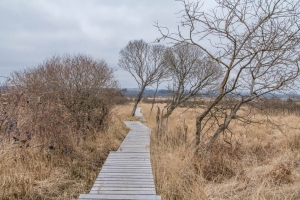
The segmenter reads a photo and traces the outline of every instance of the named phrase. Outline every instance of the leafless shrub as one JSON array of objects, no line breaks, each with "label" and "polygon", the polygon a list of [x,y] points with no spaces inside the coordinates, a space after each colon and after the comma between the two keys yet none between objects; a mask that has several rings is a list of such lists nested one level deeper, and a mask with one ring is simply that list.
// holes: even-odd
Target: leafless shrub
[{"label": "leafless shrub", "polygon": [[34,146],[46,147],[52,150],[59,149],[66,151],[71,151],[71,146],[70,136],[76,134],[79,142],[98,130],[105,128],[107,119],[110,115],[110,111],[114,103],[113,99],[120,94],[117,88],[117,84],[113,76],[113,71],[104,60],[96,61],[85,55],[76,55],[74,56],[66,55],[64,56],[54,56],[36,67],[13,73],[10,87],[6,94],[6,98],[2,98],[2,120],[0,127],[2,135],[6,135],[9,140],[13,139],[15,143],[19,143],[27,148],[31,146],[30,141],[33,138],[40,140],[40,144]]},{"label": "leafless shrub", "polygon": [[251,107],[252,106],[262,113],[266,113],[270,115],[277,115],[279,114],[284,116],[287,115],[294,115],[299,116],[300,112],[300,105],[298,101],[290,98],[283,100],[275,97],[273,98],[262,98],[258,101],[251,103]]}]

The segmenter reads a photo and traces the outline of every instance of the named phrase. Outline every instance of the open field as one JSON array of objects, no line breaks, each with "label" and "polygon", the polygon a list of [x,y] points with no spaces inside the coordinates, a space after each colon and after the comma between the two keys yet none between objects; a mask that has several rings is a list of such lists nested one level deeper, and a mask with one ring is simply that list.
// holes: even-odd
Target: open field
[{"label": "open field", "polygon": [[[230,126],[232,133],[231,137],[224,135],[219,138],[217,142],[209,153],[201,153],[195,157],[194,150],[193,141],[195,130],[195,117],[200,109],[194,109],[178,108],[171,116],[168,120],[168,124],[162,131],[155,135],[155,125],[156,107],[149,117],[151,104],[141,104],[142,112],[147,119],[147,125],[152,128],[152,135],[151,146],[153,170],[155,175],[158,194],[164,199],[296,199],[300,198],[300,132],[299,117],[294,115],[281,116],[277,114],[269,115],[263,115],[258,112],[252,116],[260,123],[245,124],[235,120]],[[206,136],[201,139],[205,141],[210,138],[209,131]],[[245,112],[248,108],[243,108],[241,112]],[[163,103],[158,106],[163,107]]]}]

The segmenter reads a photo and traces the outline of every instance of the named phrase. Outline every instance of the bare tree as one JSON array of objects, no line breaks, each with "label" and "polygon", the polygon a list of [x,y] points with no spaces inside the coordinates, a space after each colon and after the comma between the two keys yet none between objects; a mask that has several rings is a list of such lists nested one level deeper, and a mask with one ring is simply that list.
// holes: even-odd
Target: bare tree
[{"label": "bare tree", "polygon": [[136,98],[133,109],[131,115],[134,116],[138,104],[142,98],[143,93],[146,87],[151,85],[155,83],[159,83],[159,80],[165,77],[166,71],[163,65],[163,59],[165,48],[163,45],[150,45],[142,40],[135,40],[129,42],[120,52],[119,66],[130,73],[135,79],[138,84],[140,90]]},{"label": "bare tree", "polygon": [[216,62],[208,57],[204,57],[204,52],[198,47],[182,43],[174,46],[168,49],[165,54],[165,64],[171,76],[171,84],[170,89],[172,97],[171,103],[167,104],[167,111],[163,118],[166,118],[171,115],[175,108],[192,98],[197,96],[200,91],[204,90],[209,91],[214,90],[217,83],[222,73],[220,65]]},{"label": "bare tree", "polygon": [[219,124],[205,150],[208,150],[220,134],[226,130],[233,119],[241,119],[237,112],[242,106],[264,95],[276,92],[291,91],[299,75],[300,20],[300,2],[292,0],[276,0],[272,1],[256,0],[216,0],[216,6],[213,10],[204,9],[203,2],[199,1],[192,2],[184,0],[180,0],[184,8],[181,12],[181,25],[176,33],[169,33],[167,28],[155,24],[163,37],[158,39],[169,39],[175,42],[182,42],[197,46],[203,50],[207,56],[219,63],[225,72],[219,85],[219,90],[216,96],[213,100],[196,119],[196,145],[200,144],[201,133],[204,129],[205,121],[211,113],[225,97],[234,96],[235,100],[229,110],[222,110],[224,120]]}]

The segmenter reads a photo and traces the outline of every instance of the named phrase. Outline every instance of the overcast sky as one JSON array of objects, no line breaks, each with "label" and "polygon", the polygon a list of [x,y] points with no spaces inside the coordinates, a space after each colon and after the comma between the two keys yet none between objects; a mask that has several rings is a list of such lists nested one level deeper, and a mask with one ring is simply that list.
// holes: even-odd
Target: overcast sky
[{"label": "overcast sky", "polygon": [[[117,69],[116,75],[122,88],[130,88],[137,87],[137,85],[127,72],[122,71],[118,66],[119,51],[131,40],[138,39],[142,39],[148,42],[153,42],[156,38],[160,36],[154,25],[154,21],[158,21],[162,25],[176,29],[178,20],[176,13],[182,9],[182,5],[178,2],[174,0],[63,0],[1,0],[0,7],[0,76],[8,76],[12,71],[34,66],[55,54],[58,55],[66,53],[70,54],[79,53],[83,53],[91,56],[95,59],[103,59],[107,61],[110,66]],[[5,79],[0,78],[1,82]]]}]

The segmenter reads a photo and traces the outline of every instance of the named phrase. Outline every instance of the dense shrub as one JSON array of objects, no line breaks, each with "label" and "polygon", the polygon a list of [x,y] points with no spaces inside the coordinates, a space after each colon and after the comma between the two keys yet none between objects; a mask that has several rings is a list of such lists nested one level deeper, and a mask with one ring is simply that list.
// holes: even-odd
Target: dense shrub
[{"label": "dense shrub", "polygon": [[279,115],[277,114],[284,115],[294,115],[299,116],[300,112],[300,105],[298,101],[290,98],[286,99],[287,100],[276,98],[263,98],[256,102],[252,102],[251,105],[258,109],[261,113],[265,113],[273,115]]},{"label": "dense shrub", "polygon": [[42,146],[46,146],[50,148],[58,148],[55,146],[60,146],[64,149],[68,147],[69,140],[69,136],[76,134],[78,142],[96,131],[105,128],[106,122],[110,115],[110,111],[114,105],[114,101],[112,101],[119,92],[117,88],[117,83],[114,78],[113,71],[104,60],[96,61],[88,56],[79,54],[74,56],[67,55],[63,56],[54,56],[35,67],[13,73],[9,88],[1,97],[2,103],[0,128],[2,136],[9,136],[5,138],[21,141],[28,146],[28,142],[33,136],[40,141]]}]

